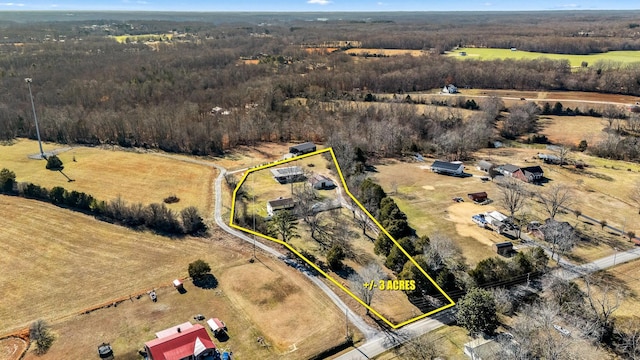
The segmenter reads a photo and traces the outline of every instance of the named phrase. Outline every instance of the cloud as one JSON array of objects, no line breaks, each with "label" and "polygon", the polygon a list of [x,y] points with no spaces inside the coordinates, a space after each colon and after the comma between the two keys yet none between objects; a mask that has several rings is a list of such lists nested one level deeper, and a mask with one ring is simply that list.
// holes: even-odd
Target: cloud
[{"label": "cloud", "polygon": [[140,4],[142,4],[145,5],[150,3],[146,1],[138,1],[135,3]]},{"label": "cloud", "polygon": [[332,2],[328,0],[308,0],[307,3],[309,4],[326,5],[330,4]]},{"label": "cloud", "polygon": [[376,3],[378,6],[385,6],[389,4],[382,2],[381,2],[380,1]]},{"label": "cloud", "polygon": [[483,5],[487,7],[494,5],[490,2],[485,2]]},{"label": "cloud", "polygon": [[21,7],[26,5],[22,3],[21,3],[0,3],[0,6],[16,6]]}]

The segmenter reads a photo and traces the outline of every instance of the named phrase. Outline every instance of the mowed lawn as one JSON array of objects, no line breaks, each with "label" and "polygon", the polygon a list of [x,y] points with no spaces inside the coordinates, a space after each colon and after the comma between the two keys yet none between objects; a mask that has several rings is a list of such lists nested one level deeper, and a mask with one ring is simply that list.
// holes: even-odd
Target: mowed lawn
[{"label": "mowed lawn", "polygon": [[[531,60],[541,58],[556,60],[568,60],[572,67],[580,67],[582,62],[586,62],[591,66],[600,61],[605,61],[618,62],[622,64],[626,64],[640,62],[640,51],[612,51],[604,53],[581,55],[554,54],[524,51],[520,50],[512,51],[509,49],[487,48],[460,48],[447,55],[461,59],[470,59],[489,60],[504,59]],[[463,52],[467,53],[465,57],[459,54]]]},{"label": "mowed lawn", "polygon": [[[129,203],[162,203],[164,198],[175,194],[181,201],[167,206],[177,211],[189,206],[196,206],[204,215],[212,211],[213,197],[212,183],[216,175],[215,169],[201,165],[158,156],[148,153],[140,153],[85,147],[75,147],[57,155],[64,163],[64,173],[75,181],[69,182],[60,172],[47,170],[45,160],[30,160],[27,155],[39,153],[38,142],[22,139],[17,141],[12,145],[0,145],[0,167],[14,171],[18,182],[30,182],[50,189],[55,186],[60,186],[70,191],[74,190],[87,193],[100,200],[111,201],[119,196]],[[65,148],[66,145],[44,143],[44,151]]]}]

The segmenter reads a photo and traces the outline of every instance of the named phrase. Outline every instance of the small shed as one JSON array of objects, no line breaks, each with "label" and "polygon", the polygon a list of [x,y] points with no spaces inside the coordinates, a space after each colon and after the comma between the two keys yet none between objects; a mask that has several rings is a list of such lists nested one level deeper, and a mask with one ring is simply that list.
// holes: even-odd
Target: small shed
[{"label": "small shed", "polygon": [[227,328],[225,323],[219,319],[217,318],[212,318],[208,320],[207,319],[207,323],[214,335],[215,336],[219,335],[221,333],[226,332]]},{"label": "small shed", "polygon": [[488,161],[482,160],[480,161],[479,161],[477,165],[477,169],[486,173],[490,173],[488,172],[496,165]]},{"label": "small shed", "polygon": [[289,148],[289,152],[294,155],[302,155],[308,153],[310,153],[316,151],[316,145],[312,142],[307,142],[293,146]]},{"label": "small shed", "polygon": [[177,279],[173,280],[173,286],[179,291],[180,291],[184,290],[183,283],[180,279]]},{"label": "small shed", "polygon": [[468,194],[468,198],[477,203],[480,203],[486,201],[488,198],[488,194],[485,192],[478,192],[474,193],[470,193]]},{"label": "small shed", "polygon": [[496,243],[492,245],[492,249],[498,254],[503,256],[507,256],[513,252],[513,244],[510,242],[503,242],[499,243]]},{"label": "small shed", "polygon": [[336,186],[332,180],[322,175],[318,174],[316,174],[309,178],[309,182],[312,186],[313,188],[317,190],[328,189],[334,188]]}]

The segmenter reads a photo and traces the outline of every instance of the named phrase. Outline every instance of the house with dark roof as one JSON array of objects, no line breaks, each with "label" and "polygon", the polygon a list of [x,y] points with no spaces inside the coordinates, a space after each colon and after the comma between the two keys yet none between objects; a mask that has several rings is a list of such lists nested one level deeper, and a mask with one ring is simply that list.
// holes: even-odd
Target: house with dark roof
[{"label": "house with dark roof", "polygon": [[544,172],[540,166],[529,166],[531,167],[527,167],[521,168],[521,169],[524,175],[527,182],[538,182],[542,180],[544,176]]},{"label": "house with dark roof", "polygon": [[447,162],[436,160],[431,166],[431,171],[440,174],[459,176],[463,174],[464,168],[463,164],[459,162]]},{"label": "house with dark roof", "polygon": [[540,166],[535,166],[525,167],[521,168],[514,165],[508,164],[499,167],[498,171],[507,177],[511,177],[519,179],[526,182],[538,182],[542,180],[544,176],[544,172]]},{"label": "house with dark roof", "polygon": [[276,211],[293,209],[295,206],[295,201],[291,198],[279,198],[277,199],[271,200],[267,202],[267,212],[269,216],[273,216]]},{"label": "house with dark roof", "polygon": [[290,147],[289,150],[290,153],[297,156],[316,151],[316,145],[312,142],[306,142],[301,144],[300,144]]},{"label": "house with dark roof", "polygon": [[208,332],[201,324],[192,324],[187,322],[156,333],[157,338],[145,343],[145,349],[148,360],[181,360],[185,359],[202,360],[210,360],[219,359],[219,353]]}]

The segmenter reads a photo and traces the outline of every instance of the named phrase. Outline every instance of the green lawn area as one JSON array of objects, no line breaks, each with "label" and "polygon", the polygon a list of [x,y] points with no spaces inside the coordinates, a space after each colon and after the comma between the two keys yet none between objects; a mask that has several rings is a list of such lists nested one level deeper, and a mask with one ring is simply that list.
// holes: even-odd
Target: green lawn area
[{"label": "green lawn area", "polygon": [[[605,53],[582,55],[552,54],[546,53],[522,51],[520,50],[513,51],[509,49],[483,48],[460,48],[450,52],[448,56],[454,56],[460,59],[475,59],[484,60],[507,59],[527,59],[546,58],[556,60],[568,59],[572,67],[579,67],[583,61],[588,63],[591,66],[600,61],[608,61],[619,62],[623,64],[627,64],[636,62],[640,62],[640,51],[613,51]],[[459,55],[461,52],[465,52],[466,56]]]}]

